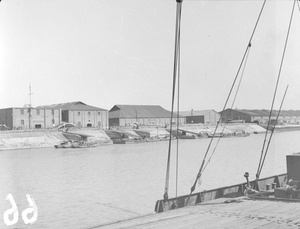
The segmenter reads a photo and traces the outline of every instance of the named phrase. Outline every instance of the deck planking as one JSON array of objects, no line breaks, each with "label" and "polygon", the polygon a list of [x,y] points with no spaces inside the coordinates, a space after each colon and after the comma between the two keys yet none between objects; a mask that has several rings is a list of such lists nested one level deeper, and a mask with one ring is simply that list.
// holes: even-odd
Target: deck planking
[{"label": "deck planking", "polygon": [[191,206],[161,213],[156,213],[143,216],[106,225],[101,225],[93,227],[94,228],[114,229],[127,228],[141,228],[145,229],[160,228],[170,228],[174,229],[191,228],[203,228],[207,229],[214,228],[218,228],[222,229],[229,228],[231,229],[236,228],[250,229],[259,228],[263,229],[284,228],[300,228],[300,202],[294,202],[273,201],[263,200],[253,200],[246,197],[240,197],[242,198],[230,199],[234,201],[227,203],[223,202],[229,198],[221,198],[216,200],[203,203],[195,206]]}]

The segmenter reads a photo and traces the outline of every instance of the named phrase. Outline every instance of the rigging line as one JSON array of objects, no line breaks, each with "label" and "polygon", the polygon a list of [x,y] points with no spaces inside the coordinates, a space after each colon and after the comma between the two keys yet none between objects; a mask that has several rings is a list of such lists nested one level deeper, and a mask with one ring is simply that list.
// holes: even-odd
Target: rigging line
[{"label": "rigging line", "polygon": [[299,11],[300,13],[300,8],[299,1],[297,1],[297,3]]},{"label": "rigging line", "polygon": [[278,120],[281,110],[286,94],[288,89],[289,85],[287,85],[283,98],[281,102],[281,104],[279,110],[277,114],[276,120],[274,126],[274,127],[271,132],[269,140],[267,145],[266,152],[265,152],[261,167],[258,174],[259,177],[262,170],[265,160],[269,147],[271,141],[275,128],[275,126]]},{"label": "rigging line", "polygon": [[240,65],[237,73],[234,80],[229,93],[227,97],[226,101],[223,108],[218,122],[217,123],[215,128],[213,134],[206,151],[204,157],[197,175],[193,185],[191,188],[191,189],[190,196],[194,190],[196,186],[197,180],[201,177],[204,164],[205,164],[205,160],[207,156],[213,141],[215,137],[215,135],[221,121],[222,114],[226,107],[232,92],[238,76],[242,65],[245,59],[246,54],[248,50],[249,46],[247,46],[247,48],[244,54],[242,61]]},{"label": "rigging line", "polygon": [[[179,124],[179,108],[180,102],[179,98],[180,94],[180,31],[179,29],[178,38],[178,69],[177,86],[177,96],[178,94],[177,101],[177,135],[177,139],[176,144],[177,142],[176,159],[176,194],[175,192],[177,198],[178,190],[178,172],[179,164],[178,166],[179,160]],[[181,14],[181,7],[180,9],[180,16]]]},{"label": "rigging line", "polygon": [[164,197],[163,195],[164,200],[167,200],[168,198],[169,180],[170,166],[171,146],[172,125],[174,108],[175,92],[176,83],[176,79],[178,67],[177,68],[178,60],[178,37],[180,29],[181,11],[181,6],[182,0],[176,0],[177,4],[176,16],[176,20],[175,39],[175,43],[174,58],[173,77],[172,97],[172,106],[171,110],[170,127],[169,143],[168,152],[167,167],[166,171],[165,190]]},{"label": "rigging line", "polygon": [[245,59],[246,53],[247,53],[250,46],[251,46],[251,42],[257,27],[259,21],[261,17],[263,10],[265,6],[266,0],[264,0],[263,4],[256,22],[252,33],[249,40],[248,44],[243,56],[242,60],[240,64],[237,72],[232,85],[221,113],[221,115],[217,124],[216,125],[213,135],[207,149],[205,154],[201,165],[197,175],[194,183],[191,189],[190,196],[195,189],[195,188],[197,181],[201,176],[203,167],[209,150],[215,135],[217,129],[221,120],[222,115],[227,105],[228,101],[230,97],[234,86],[240,71]]},{"label": "rigging line", "polygon": [[262,148],[261,155],[257,172],[256,177],[257,181],[259,178],[259,171],[261,170],[260,168],[262,165],[262,158],[264,153],[264,149],[266,142],[267,134],[270,124],[270,122],[273,110],[275,99],[277,92],[279,82],[284,59],[288,41],[290,31],[293,17],[294,12],[295,4],[297,0],[294,0],[293,6],[290,18],[289,23],[288,29],[284,46],[283,54],[281,60],[280,66],[277,78],[275,89],[272,101],[271,109],[269,114],[268,123]]},{"label": "rigging line", "polygon": [[237,88],[236,93],[233,100],[231,107],[231,109],[233,108],[235,101],[237,97],[237,93],[238,94],[242,79],[243,79],[244,73],[248,59],[249,55],[251,49],[250,49],[251,47],[251,43],[248,44],[249,47],[246,57],[243,69],[241,75]]},{"label": "rigging line", "polygon": [[[245,61],[241,75],[238,86],[236,92],[234,99],[231,106],[231,110],[233,107],[237,96],[241,83],[244,73],[248,59],[250,51],[251,46],[250,46],[247,53]],[[207,166],[210,162],[212,157],[214,154],[221,139],[222,138],[219,138],[214,148],[210,157],[204,167],[202,171],[202,173],[203,173]],[[221,134],[223,134],[224,131],[226,126],[226,123],[225,123],[222,130]]]},{"label": "rigging line", "polygon": [[[211,1],[220,2],[226,2],[226,1],[228,2],[237,1],[241,2],[241,0],[185,0],[188,1],[200,1],[198,2],[202,1],[211,2]],[[274,1],[278,1],[287,2],[292,0],[271,0]],[[247,1],[252,1],[250,2],[257,1],[262,1],[260,0],[242,0],[246,2]]]}]

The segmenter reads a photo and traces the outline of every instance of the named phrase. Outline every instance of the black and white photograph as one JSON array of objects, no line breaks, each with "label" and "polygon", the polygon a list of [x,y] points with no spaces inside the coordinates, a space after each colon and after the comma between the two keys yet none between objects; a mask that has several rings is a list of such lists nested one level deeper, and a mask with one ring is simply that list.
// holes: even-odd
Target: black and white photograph
[{"label": "black and white photograph", "polygon": [[149,229],[158,228],[183,229],[198,228],[209,229],[300,228],[300,8],[300,0],[59,0],[0,0],[0,229]]}]

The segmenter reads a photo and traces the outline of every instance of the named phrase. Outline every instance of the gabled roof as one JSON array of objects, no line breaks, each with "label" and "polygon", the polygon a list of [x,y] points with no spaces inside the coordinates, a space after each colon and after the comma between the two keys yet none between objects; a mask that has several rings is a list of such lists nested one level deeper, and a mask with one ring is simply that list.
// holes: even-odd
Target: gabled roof
[{"label": "gabled roof", "polygon": [[[251,110],[244,109],[240,110],[236,110],[239,112],[253,116],[269,116],[270,111],[266,110],[262,109],[264,110]],[[274,114],[274,110],[272,114],[275,115],[277,114]]]},{"label": "gabled roof", "polygon": [[107,111],[104,109],[88,105],[80,101],[74,101],[76,102],[72,102],[56,104],[40,106],[36,107],[38,109],[44,109],[42,108],[53,109],[69,110],[84,111]]},{"label": "gabled roof", "polygon": [[300,116],[300,110],[287,110],[288,113],[292,116]]},{"label": "gabled roof", "polygon": [[109,112],[109,118],[170,118],[171,116],[171,112],[166,110],[160,106],[158,105],[115,105]]},{"label": "gabled roof", "polygon": [[[256,109],[252,110],[244,109],[232,109],[234,112],[235,111],[245,114],[247,114],[251,116],[269,116],[270,112],[270,110],[266,110],[264,109],[260,110]],[[300,110],[281,110],[280,112],[280,116],[300,116]],[[277,110],[273,110],[272,112],[272,116],[277,116],[279,111]],[[226,110],[231,110],[230,108]]]},{"label": "gabled roof", "polygon": [[219,115],[219,113],[212,109],[210,110],[199,110],[185,111],[181,111],[178,113],[182,116],[203,116],[212,112],[213,113],[215,113]]}]

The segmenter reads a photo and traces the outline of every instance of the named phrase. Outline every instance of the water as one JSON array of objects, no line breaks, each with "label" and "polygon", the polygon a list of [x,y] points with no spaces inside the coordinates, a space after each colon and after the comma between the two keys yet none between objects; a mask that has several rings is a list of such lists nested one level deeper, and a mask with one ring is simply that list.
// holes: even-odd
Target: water
[{"label": "water", "polygon": [[[119,220],[153,213],[155,201],[162,198],[164,190],[168,142],[160,142],[120,145],[113,145],[82,149],[56,149],[52,148],[21,150],[0,151],[0,215],[12,207],[6,197],[10,192],[13,196],[19,211],[19,222],[11,227],[18,228],[89,228]],[[246,181],[243,176],[244,172],[248,171],[252,180],[257,168],[264,135],[260,134],[242,138],[225,138],[221,140],[217,149],[202,178],[202,184],[195,192]],[[209,141],[209,139],[197,139],[195,140],[180,140],[179,145],[179,162],[178,195],[188,194],[197,173]],[[264,168],[260,177],[278,174],[286,172],[286,166],[285,155],[300,151],[300,131],[274,133]],[[27,192],[33,197],[38,207],[39,214],[36,222],[32,225],[24,225],[21,212],[29,206],[26,197]],[[176,188],[175,175],[176,142],[174,140],[172,148],[170,188],[169,196],[174,197]],[[8,228],[4,223],[0,216],[0,228]]]}]

